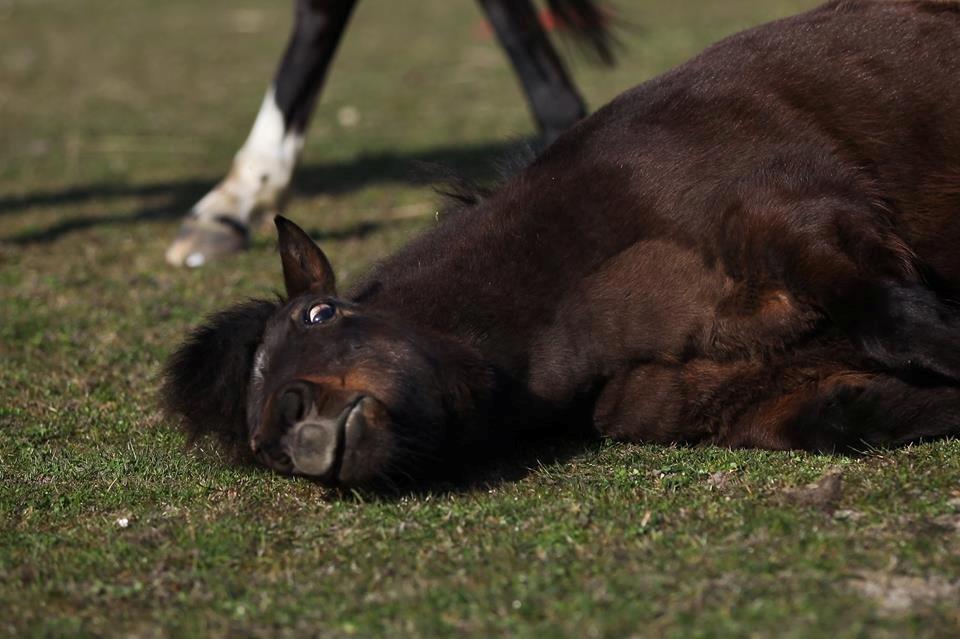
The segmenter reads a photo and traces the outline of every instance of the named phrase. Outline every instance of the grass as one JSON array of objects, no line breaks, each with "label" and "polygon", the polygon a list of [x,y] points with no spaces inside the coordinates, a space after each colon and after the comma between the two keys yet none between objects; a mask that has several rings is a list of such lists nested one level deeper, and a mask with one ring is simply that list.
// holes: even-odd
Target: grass
[{"label": "grass", "polygon": [[[289,3],[167,0],[5,0],[0,9],[0,634],[23,636],[737,636],[958,636],[960,620],[960,442],[941,442],[857,459],[601,443],[556,448],[507,477],[455,491],[441,485],[401,499],[332,494],[312,484],[230,464],[209,449],[185,455],[182,439],[159,417],[155,404],[158,367],[186,330],[206,313],[248,296],[267,295],[281,286],[272,237],[260,236],[248,254],[198,272],[169,269],[161,256],[180,216],[220,175],[250,124],[289,27]],[[477,35],[477,10],[470,1],[419,0],[396,10],[390,0],[361,2],[319,108],[289,214],[314,232],[346,281],[432,221],[434,198],[429,189],[408,179],[408,166],[416,160],[439,160],[480,176],[513,137],[531,133],[529,116],[499,49]],[[621,90],[672,66],[728,32],[812,6],[809,0],[678,1],[620,2],[628,22],[622,65],[610,73],[575,63],[577,80],[594,108]],[[827,503],[793,498],[789,490],[816,480],[833,468],[843,473],[843,492]],[[361,113],[356,127],[339,126],[336,112],[349,105]]]}]

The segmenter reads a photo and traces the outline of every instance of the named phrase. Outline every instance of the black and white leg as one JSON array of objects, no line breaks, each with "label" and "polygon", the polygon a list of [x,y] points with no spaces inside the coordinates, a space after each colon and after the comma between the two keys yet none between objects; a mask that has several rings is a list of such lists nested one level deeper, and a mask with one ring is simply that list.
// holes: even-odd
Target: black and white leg
[{"label": "black and white leg", "polygon": [[281,62],[246,141],[237,153],[227,176],[192,208],[174,241],[167,250],[166,259],[170,264],[197,267],[218,256],[239,251],[246,247],[251,223],[261,215],[272,215],[281,212],[304,139],[308,123],[329,66],[356,0],[297,0],[293,32]]}]

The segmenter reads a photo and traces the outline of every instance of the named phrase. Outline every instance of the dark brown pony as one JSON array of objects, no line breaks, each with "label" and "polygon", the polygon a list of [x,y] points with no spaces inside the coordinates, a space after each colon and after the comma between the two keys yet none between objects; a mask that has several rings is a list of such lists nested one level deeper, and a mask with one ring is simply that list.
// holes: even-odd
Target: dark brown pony
[{"label": "dark brown pony", "polygon": [[457,212],[377,266],[350,290],[338,295],[332,269],[320,249],[293,223],[277,218],[287,300],[246,303],[215,316],[180,348],[168,366],[165,394],[170,411],[181,416],[192,436],[211,432],[278,471],[307,474],[346,486],[428,471],[434,461],[470,452],[519,430],[585,424],[614,439],[850,453],[960,433],[960,314],[954,304],[960,284],[960,9],[956,2],[844,0],[728,38],[691,61],[622,95],[568,132],[495,193]]}]

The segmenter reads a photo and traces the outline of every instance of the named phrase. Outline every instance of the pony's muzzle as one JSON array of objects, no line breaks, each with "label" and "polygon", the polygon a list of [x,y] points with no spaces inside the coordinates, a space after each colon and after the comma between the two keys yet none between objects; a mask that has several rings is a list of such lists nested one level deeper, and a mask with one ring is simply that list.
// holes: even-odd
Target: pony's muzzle
[{"label": "pony's muzzle", "polygon": [[283,388],[277,393],[278,419],[282,423],[279,447],[290,460],[291,472],[320,478],[333,482],[340,480],[346,456],[353,459],[368,427],[368,414],[371,404],[378,403],[373,398],[357,393],[330,392],[307,382],[296,381]]},{"label": "pony's muzzle", "polygon": [[391,420],[385,404],[376,398],[361,391],[333,388],[307,380],[297,380],[279,387],[268,403],[264,420],[251,435],[250,444],[257,460],[279,472],[310,476],[330,484],[355,485],[366,483],[376,479],[391,462],[395,444]]},{"label": "pony's muzzle", "polygon": [[338,458],[338,451],[341,447],[342,436],[337,426],[329,421],[320,421],[311,420],[300,422],[293,427],[291,431],[285,438],[285,448],[289,451],[294,471],[305,475],[335,478],[334,468]]}]

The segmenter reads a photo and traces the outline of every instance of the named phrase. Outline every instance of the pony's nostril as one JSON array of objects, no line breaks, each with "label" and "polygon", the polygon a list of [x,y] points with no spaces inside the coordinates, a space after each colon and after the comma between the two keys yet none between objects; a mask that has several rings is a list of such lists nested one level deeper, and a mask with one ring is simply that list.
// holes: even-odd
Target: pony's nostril
[{"label": "pony's nostril", "polygon": [[280,410],[282,415],[288,424],[293,424],[303,419],[306,409],[306,400],[304,388],[298,385],[285,390],[280,397]]}]

